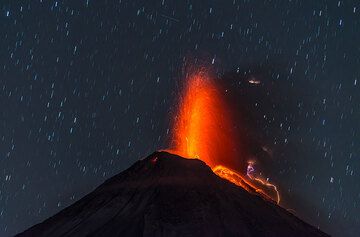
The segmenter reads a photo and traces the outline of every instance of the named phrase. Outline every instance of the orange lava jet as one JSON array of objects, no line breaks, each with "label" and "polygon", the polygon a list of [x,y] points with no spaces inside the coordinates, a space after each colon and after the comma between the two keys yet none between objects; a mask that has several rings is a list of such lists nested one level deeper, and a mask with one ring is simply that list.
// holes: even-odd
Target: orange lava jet
[{"label": "orange lava jet", "polygon": [[[278,202],[280,198],[273,198],[259,187],[273,185],[266,183],[259,183],[259,181],[245,175],[241,175],[241,173],[246,173],[246,162],[240,140],[235,131],[236,128],[226,104],[222,98],[221,92],[207,72],[201,71],[190,76],[187,80],[183,91],[178,110],[173,122],[172,139],[171,149],[166,150],[184,157],[201,159],[212,168],[214,173],[221,177],[226,179],[252,193],[256,192],[267,198]],[[232,169],[226,167],[237,167]],[[278,195],[276,187],[274,187]]]},{"label": "orange lava jet", "polygon": [[174,151],[180,155],[187,157],[199,158],[212,167],[219,164],[234,165],[241,165],[239,154],[236,143],[237,139],[234,133],[228,110],[225,103],[221,99],[222,97],[211,78],[206,72],[200,72],[189,77],[185,86],[181,99],[177,114],[174,121],[174,125],[172,133],[172,139]]}]

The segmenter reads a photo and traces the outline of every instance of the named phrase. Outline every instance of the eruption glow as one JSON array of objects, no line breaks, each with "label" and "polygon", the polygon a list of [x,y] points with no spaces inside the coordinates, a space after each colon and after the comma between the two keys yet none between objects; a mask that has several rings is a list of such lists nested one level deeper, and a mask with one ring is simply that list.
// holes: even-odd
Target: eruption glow
[{"label": "eruption glow", "polygon": [[179,154],[186,157],[192,157],[199,158],[212,167],[219,164],[229,164],[234,163],[238,155],[235,142],[236,140],[226,105],[221,99],[221,96],[214,83],[206,73],[200,73],[191,76],[188,80],[182,96],[180,105],[178,109],[178,113],[175,118],[172,138],[174,150]]},{"label": "eruption glow", "polygon": [[[279,198],[273,198],[262,187],[266,188],[271,187],[275,190],[278,197],[277,188],[273,185],[251,175],[245,175],[250,173],[242,152],[240,140],[235,131],[231,116],[219,90],[207,72],[200,72],[189,77],[184,88],[177,114],[174,120],[174,124],[172,132],[172,148],[168,151],[184,157],[195,158],[199,158],[212,168],[214,173],[221,177],[226,179],[252,193],[256,192],[269,199],[279,202]],[[239,172],[234,170],[242,170],[245,172]],[[232,169],[226,167],[237,167]],[[255,169],[251,167],[252,173]]]}]

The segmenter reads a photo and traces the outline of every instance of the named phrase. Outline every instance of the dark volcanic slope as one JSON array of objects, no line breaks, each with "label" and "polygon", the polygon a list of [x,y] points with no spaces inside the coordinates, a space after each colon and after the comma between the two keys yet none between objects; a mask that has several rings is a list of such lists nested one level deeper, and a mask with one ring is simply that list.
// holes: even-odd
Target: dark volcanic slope
[{"label": "dark volcanic slope", "polygon": [[19,236],[162,236],[284,236],[328,236],[300,220],[283,209],[243,190],[229,182],[218,177],[202,161],[185,159],[165,152],[156,152],[145,159],[137,162],[131,168],[108,180],[94,191],[77,202],[54,216],[18,235]]}]

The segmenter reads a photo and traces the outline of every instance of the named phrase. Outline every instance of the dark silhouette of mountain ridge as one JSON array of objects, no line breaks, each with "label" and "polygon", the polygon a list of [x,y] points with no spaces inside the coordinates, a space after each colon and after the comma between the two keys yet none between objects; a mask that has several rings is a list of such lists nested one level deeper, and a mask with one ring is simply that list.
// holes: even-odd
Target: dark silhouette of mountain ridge
[{"label": "dark silhouette of mountain ridge", "polygon": [[156,152],[146,158],[137,162],[127,170],[109,179],[92,192],[47,220],[30,228],[17,236],[21,237],[28,236],[170,236],[274,236],[278,237],[315,236],[328,236],[275,204],[267,201],[256,195],[251,194],[239,187],[215,175],[205,163],[196,159],[187,159],[165,152]]}]

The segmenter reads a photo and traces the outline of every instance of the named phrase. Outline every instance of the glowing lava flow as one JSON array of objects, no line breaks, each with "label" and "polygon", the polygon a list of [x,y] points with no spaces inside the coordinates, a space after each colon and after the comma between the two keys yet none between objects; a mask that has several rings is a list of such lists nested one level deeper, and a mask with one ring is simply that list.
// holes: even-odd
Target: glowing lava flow
[{"label": "glowing lava flow", "polygon": [[266,198],[279,202],[279,198],[272,198],[268,193],[263,190],[262,186],[268,187],[272,186],[278,195],[277,188],[271,184],[248,175],[242,175],[234,169],[230,169],[226,167],[236,167],[236,170],[242,170],[246,171],[247,163],[243,158],[240,140],[235,133],[229,110],[223,100],[221,94],[209,75],[205,72],[200,72],[189,77],[185,86],[174,122],[172,134],[172,147],[168,151],[184,157],[195,158],[199,158],[212,168],[213,172],[219,176],[228,180],[250,192],[255,192],[259,193]]},{"label": "glowing lava flow", "polygon": [[[276,199],[272,198],[266,194],[264,191],[263,193],[271,199],[275,201],[275,199],[278,204],[280,203],[280,195],[278,190],[276,186],[268,181],[258,177],[255,177],[254,172],[255,174],[254,162],[250,161],[249,163],[248,161],[247,171],[246,175],[252,180],[253,180],[259,183],[264,186],[269,188],[273,190],[276,195]],[[258,190],[257,191],[258,193]]]},{"label": "glowing lava flow", "polygon": [[[278,203],[279,204],[280,199],[278,198],[274,200],[274,198],[268,194],[263,190],[262,189],[257,187],[253,184],[247,180],[242,177],[239,173],[226,167],[219,165],[212,169],[214,173],[221,177],[222,178],[226,179],[235,184],[242,187],[249,192],[253,193],[255,192],[260,194],[264,197],[269,200],[275,201]],[[258,181],[256,177],[256,179],[251,178],[251,180],[254,180]],[[265,183],[261,183],[262,185],[266,185],[267,186]],[[278,194],[277,190],[276,188],[276,193]]]}]

